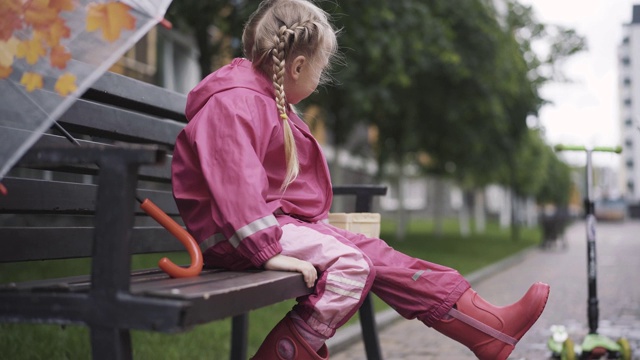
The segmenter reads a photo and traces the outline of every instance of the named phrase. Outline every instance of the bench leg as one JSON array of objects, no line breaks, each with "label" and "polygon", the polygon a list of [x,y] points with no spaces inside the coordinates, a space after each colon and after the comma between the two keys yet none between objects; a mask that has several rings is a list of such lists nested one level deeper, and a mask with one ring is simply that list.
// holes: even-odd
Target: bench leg
[{"label": "bench leg", "polygon": [[125,329],[120,329],[97,326],[91,326],[90,328],[93,360],[101,359],[110,360],[132,360],[132,349],[130,331]]},{"label": "bench leg", "polygon": [[247,354],[248,332],[248,313],[239,315],[232,317],[232,330],[231,349],[230,360],[244,360],[248,358]]},{"label": "bench leg", "polygon": [[378,335],[375,320],[375,313],[372,299],[370,294],[368,294],[365,299],[359,310],[360,324],[361,324],[362,332],[367,358],[369,360],[382,360],[382,355],[378,339]]}]

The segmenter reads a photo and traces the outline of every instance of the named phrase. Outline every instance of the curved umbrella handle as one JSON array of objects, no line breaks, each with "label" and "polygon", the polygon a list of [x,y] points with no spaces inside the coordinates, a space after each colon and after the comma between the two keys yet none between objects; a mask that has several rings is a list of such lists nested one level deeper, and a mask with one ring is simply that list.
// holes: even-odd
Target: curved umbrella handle
[{"label": "curved umbrella handle", "polygon": [[162,270],[173,278],[192,277],[199,275],[202,270],[203,264],[203,256],[197,243],[193,237],[181,226],[172,219],[151,201],[149,199],[145,199],[140,206],[143,210],[166,229],[182,243],[189,253],[191,260],[191,265],[187,268],[181,267],[175,264],[165,256],[159,260],[158,265]]}]

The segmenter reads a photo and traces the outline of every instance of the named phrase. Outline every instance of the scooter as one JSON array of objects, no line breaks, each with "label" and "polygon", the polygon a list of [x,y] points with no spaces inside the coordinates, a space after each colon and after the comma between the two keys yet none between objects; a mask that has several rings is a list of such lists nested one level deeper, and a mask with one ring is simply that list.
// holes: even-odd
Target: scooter
[{"label": "scooter", "polygon": [[631,360],[632,356],[629,341],[625,338],[620,338],[615,341],[598,333],[598,320],[599,314],[596,282],[597,278],[596,257],[596,227],[595,206],[592,195],[592,165],[591,160],[593,152],[600,152],[621,153],[622,147],[599,147],[589,148],[581,146],[556,145],[555,151],[581,151],[586,152],[586,197],[584,201],[586,220],[587,254],[588,289],[588,314],[589,332],[580,345],[573,343],[565,327],[561,325],[555,325],[551,327],[552,334],[547,343],[548,348],[552,351],[552,358],[564,360],[587,359],[599,359],[604,356],[609,359]]}]

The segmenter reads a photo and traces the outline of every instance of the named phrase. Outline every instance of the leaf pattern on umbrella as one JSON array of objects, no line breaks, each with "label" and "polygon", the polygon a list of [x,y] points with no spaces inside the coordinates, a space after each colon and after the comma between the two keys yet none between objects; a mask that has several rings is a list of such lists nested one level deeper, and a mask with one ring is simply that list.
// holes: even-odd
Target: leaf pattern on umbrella
[{"label": "leaf pattern on umbrella", "polygon": [[[0,16],[3,20],[0,26],[0,79],[9,77],[13,71],[13,62],[17,59],[23,59],[30,65],[35,65],[43,59],[48,57],[51,67],[61,70],[65,70],[72,55],[63,42],[72,37],[72,33],[63,16],[64,12],[74,11],[76,6],[73,0],[3,0],[0,4]],[[94,2],[87,5],[86,26],[85,30],[89,32],[100,31],[102,40],[113,43],[121,37],[123,30],[134,30],[136,25],[136,19],[130,12],[132,7],[118,1]],[[63,73],[58,76],[53,90],[64,97],[77,89],[75,76],[68,73]],[[43,88],[43,75],[33,72],[26,72],[22,76],[20,82],[28,92]]]},{"label": "leaf pattern on umbrella", "polygon": [[126,4],[119,2],[111,2],[102,4],[94,3],[89,5],[86,24],[86,31],[91,32],[101,29],[103,38],[107,41],[112,42],[120,38],[121,30],[124,29],[131,30],[135,28],[135,18],[130,13],[131,8]]},{"label": "leaf pattern on umbrella", "polygon": [[41,89],[43,86],[43,79],[41,74],[30,72],[25,72],[22,77],[20,83],[26,87],[27,91],[31,92],[37,89]]},{"label": "leaf pattern on umbrella", "polygon": [[0,181],[20,158],[62,114],[66,112],[80,96],[148,32],[162,20],[171,0],[0,0],[0,177]]}]

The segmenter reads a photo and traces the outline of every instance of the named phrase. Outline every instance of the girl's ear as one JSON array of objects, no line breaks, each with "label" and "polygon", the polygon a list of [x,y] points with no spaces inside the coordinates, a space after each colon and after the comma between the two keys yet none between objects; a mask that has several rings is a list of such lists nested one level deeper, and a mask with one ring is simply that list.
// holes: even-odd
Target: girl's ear
[{"label": "girl's ear", "polygon": [[306,66],[306,59],[304,56],[300,55],[293,59],[293,60],[289,68],[289,74],[292,80],[296,81],[299,78],[304,66]]}]

